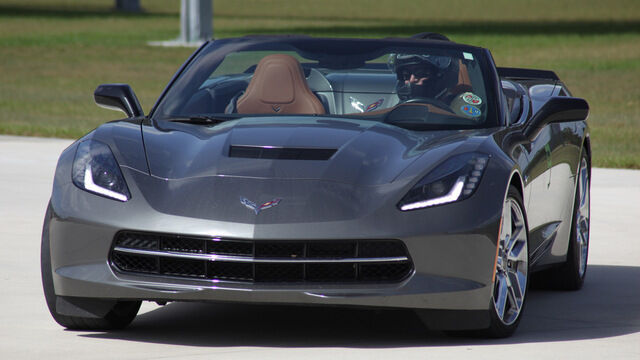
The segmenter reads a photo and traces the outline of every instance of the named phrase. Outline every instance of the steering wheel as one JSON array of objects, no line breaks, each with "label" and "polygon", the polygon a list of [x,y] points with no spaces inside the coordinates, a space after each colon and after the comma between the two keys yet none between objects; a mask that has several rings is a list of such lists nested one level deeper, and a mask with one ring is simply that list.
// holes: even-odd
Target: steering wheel
[{"label": "steering wheel", "polygon": [[433,98],[417,97],[413,97],[415,98],[408,99],[402,102],[401,104],[419,103],[423,103],[430,104],[447,111],[453,113],[455,112],[451,109],[449,105],[448,105],[442,101]]}]

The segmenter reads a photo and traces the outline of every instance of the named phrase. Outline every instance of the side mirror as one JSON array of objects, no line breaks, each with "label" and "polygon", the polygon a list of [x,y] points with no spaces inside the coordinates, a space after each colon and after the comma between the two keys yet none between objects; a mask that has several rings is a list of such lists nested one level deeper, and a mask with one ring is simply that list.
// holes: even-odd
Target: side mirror
[{"label": "side mirror", "polygon": [[98,86],[94,92],[94,99],[96,104],[101,107],[113,110],[119,110],[124,112],[129,117],[133,117],[144,116],[144,113],[134,92],[128,84],[103,84]]},{"label": "side mirror", "polygon": [[541,108],[532,119],[530,119],[523,131],[524,136],[531,140],[535,138],[544,126],[553,123],[560,123],[586,120],[589,113],[589,106],[586,100],[580,98],[566,97],[552,97]]}]

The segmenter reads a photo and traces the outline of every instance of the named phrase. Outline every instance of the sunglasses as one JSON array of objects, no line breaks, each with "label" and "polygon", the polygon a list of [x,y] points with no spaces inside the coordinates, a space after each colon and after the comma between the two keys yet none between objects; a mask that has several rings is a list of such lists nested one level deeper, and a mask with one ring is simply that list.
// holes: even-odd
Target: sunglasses
[{"label": "sunglasses", "polygon": [[401,70],[400,74],[400,78],[404,81],[409,81],[412,75],[417,79],[424,78],[428,78],[433,75],[433,71],[427,67],[420,66],[416,67],[409,67]]}]

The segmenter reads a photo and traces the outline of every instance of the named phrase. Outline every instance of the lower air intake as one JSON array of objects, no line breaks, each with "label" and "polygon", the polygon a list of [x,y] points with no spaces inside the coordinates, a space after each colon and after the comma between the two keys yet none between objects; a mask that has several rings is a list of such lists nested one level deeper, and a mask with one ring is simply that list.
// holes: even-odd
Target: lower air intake
[{"label": "lower air intake", "polygon": [[113,249],[110,255],[110,263],[114,270],[124,273],[152,274],[186,278],[262,283],[344,283],[399,282],[412,273],[413,267],[404,244],[398,240],[266,241],[248,241],[214,238],[204,238],[176,235],[142,233],[123,231],[115,236]]}]

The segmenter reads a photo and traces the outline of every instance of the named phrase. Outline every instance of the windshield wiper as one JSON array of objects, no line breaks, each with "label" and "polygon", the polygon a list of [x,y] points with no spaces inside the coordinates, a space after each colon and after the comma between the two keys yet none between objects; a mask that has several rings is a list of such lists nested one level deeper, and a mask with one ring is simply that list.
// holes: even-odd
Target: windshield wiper
[{"label": "windshield wiper", "polygon": [[187,116],[182,117],[180,116],[167,119],[165,120],[172,122],[177,122],[194,124],[199,125],[213,125],[221,123],[227,121],[232,120],[237,118],[235,117],[212,116],[202,115],[193,115]]}]

